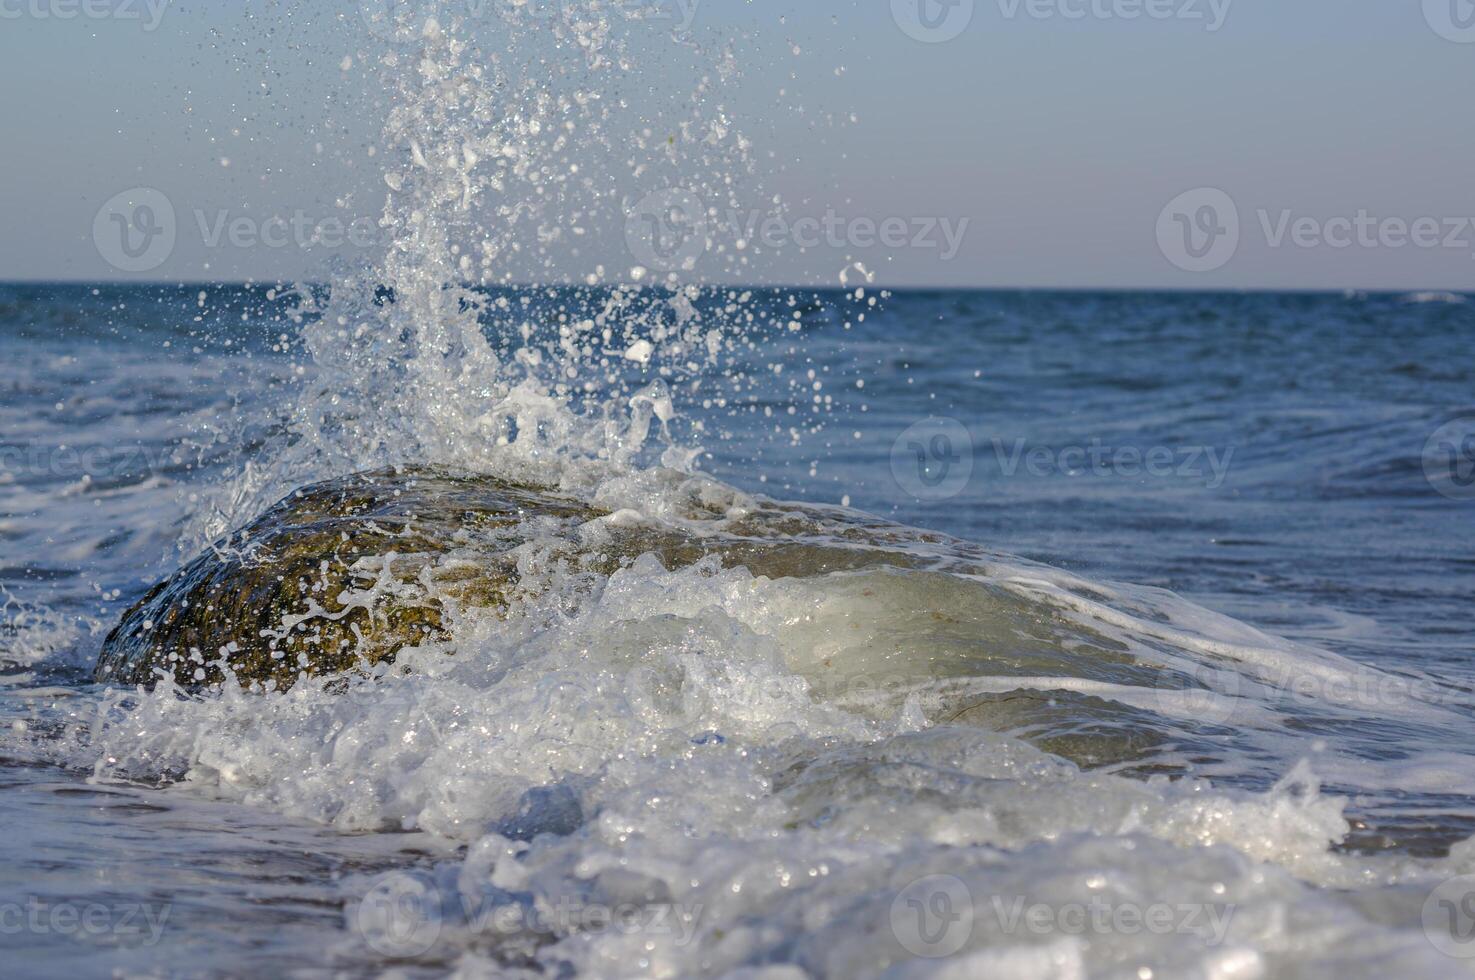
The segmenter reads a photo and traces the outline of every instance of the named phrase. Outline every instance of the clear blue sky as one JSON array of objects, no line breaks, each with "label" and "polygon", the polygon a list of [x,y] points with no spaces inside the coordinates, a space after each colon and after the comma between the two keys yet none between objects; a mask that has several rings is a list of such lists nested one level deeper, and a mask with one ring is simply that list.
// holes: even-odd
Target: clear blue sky
[{"label": "clear blue sky", "polygon": [[[1475,130],[1470,121],[1475,31],[1462,32],[1459,15],[1475,16],[1468,0],[1231,0],[1216,31],[1211,0],[972,0],[941,21],[951,39],[925,44],[899,26],[912,0],[781,0],[700,0],[691,28],[705,42],[743,31],[771,52],[728,96],[733,114],[756,138],[767,185],[785,193],[791,217],[943,219],[967,228],[950,257],[931,247],[846,246],[889,284],[1070,287],[1475,289]],[[357,187],[360,211],[371,214],[381,175],[362,150],[374,141],[378,121],[366,74],[339,70],[344,56],[360,58],[375,45],[351,0],[316,0],[311,4],[175,0],[151,21],[162,0],[0,0],[0,77],[5,150],[0,279],[129,279],[99,255],[92,229],[100,205],[136,185],[158,188],[179,208],[178,241],[166,262],[136,277],[175,280],[293,277],[310,273],[323,255],[289,247],[208,248],[194,214],[322,215]],[[1165,215],[1169,201],[1197,187],[1223,190],[1240,217],[1237,244],[1200,271],[1170,244],[1175,236],[1226,232],[1222,217],[1202,226],[1200,197]],[[823,243],[802,253],[793,247],[752,266],[753,279],[832,282],[843,257]],[[588,260],[629,267],[618,234],[598,239]],[[1406,242],[1398,227],[1434,218],[1440,244]],[[1379,224],[1339,248],[1358,213]],[[88,3],[120,15],[63,17]],[[1122,16],[1148,7],[1174,17]],[[643,68],[648,81],[669,69]]]}]

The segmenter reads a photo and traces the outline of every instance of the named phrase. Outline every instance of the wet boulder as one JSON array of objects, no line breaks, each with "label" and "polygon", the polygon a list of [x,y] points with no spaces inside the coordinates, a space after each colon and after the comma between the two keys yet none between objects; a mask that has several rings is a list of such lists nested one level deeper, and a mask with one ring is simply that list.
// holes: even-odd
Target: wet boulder
[{"label": "wet boulder", "polygon": [[286,689],[301,674],[328,675],[392,660],[397,650],[441,635],[448,601],[486,607],[504,606],[516,575],[510,552],[525,540],[529,520],[544,528],[575,526],[601,515],[599,510],[536,488],[429,469],[399,469],[358,474],[298,490],[152,588],[121,620],[104,642],[94,676],[100,682],[152,685],[161,670],[186,687],[215,686],[232,675],[244,682]]},{"label": "wet boulder", "polygon": [[284,691],[300,676],[332,675],[392,661],[399,649],[446,637],[450,606],[506,609],[521,596],[516,551],[534,540],[577,571],[606,576],[643,554],[654,553],[669,570],[690,565],[716,554],[726,566],[744,565],[756,575],[772,578],[805,577],[878,566],[912,567],[921,545],[939,537],[839,508],[757,501],[721,487],[729,496],[716,503],[694,501],[691,514],[673,525],[608,511],[543,488],[514,484],[487,476],[421,466],[356,474],[299,489],[153,587],[121,620],[104,642],[94,676],[99,682],[152,685],[163,672],[185,688],[211,687],[232,678],[253,686]]}]

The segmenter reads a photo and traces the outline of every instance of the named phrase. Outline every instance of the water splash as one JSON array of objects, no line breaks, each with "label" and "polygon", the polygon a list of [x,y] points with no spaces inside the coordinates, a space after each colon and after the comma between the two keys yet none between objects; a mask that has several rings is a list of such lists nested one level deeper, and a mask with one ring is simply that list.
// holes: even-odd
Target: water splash
[{"label": "water splash", "polygon": [[735,54],[727,48],[686,92],[651,93],[637,104],[612,92],[652,84],[637,48],[652,39],[640,4],[584,2],[560,4],[551,15],[524,4],[503,5],[492,18],[395,7],[373,22],[391,43],[377,52],[377,75],[390,104],[375,155],[383,161],[382,251],[364,267],[343,270],[326,286],[295,289],[308,377],[275,438],[216,494],[188,537],[197,545],[240,523],[294,486],[374,465],[407,462],[443,463],[596,495],[607,480],[649,464],[689,473],[702,452],[697,433],[681,427],[680,399],[724,373],[714,369],[734,346],[752,347],[766,330],[791,324],[795,302],[704,286],[705,273],[671,274],[657,283],[633,260],[629,271],[594,266],[570,287],[508,290],[513,268],[530,269],[546,283],[582,262],[580,241],[600,228],[620,227],[638,204],[632,190],[676,178],[732,200],[744,175],[753,173],[752,148],[719,99],[722,82],[737,74]]}]

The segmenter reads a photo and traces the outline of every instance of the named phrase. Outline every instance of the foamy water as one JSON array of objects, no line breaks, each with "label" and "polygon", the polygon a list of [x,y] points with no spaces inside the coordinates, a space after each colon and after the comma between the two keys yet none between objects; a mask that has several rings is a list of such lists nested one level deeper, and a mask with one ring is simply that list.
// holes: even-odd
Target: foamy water
[{"label": "foamy water", "polygon": [[[1470,967],[1460,876],[1475,874],[1475,760],[1467,626],[1449,625],[1469,587],[1432,574],[1415,602],[1359,565],[1347,589],[1383,597],[1376,609],[1314,592],[1338,564],[1335,520],[1283,570],[1279,543],[1248,542],[1245,561],[1194,560],[1158,542],[1163,514],[1204,523],[1203,549],[1272,517],[1222,518],[1221,501],[1243,489],[1266,511],[1296,499],[1300,430],[1320,413],[1373,472],[1332,468],[1330,497],[1392,499],[1430,515],[1408,533],[1438,539],[1460,513],[1414,478],[1430,411],[1402,403],[1342,404],[1322,391],[1276,407],[1215,498],[1190,478],[1088,492],[1050,472],[956,501],[905,498],[890,447],[907,423],[962,407],[984,367],[1022,393],[983,413],[1029,404],[1035,440],[1055,441],[1069,411],[1098,411],[1106,435],[1187,427],[1213,377],[1142,384],[1094,380],[1051,342],[1006,336],[1046,317],[972,297],[893,297],[849,280],[843,293],[705,288],[691,270],[590,270],[591,284],[562,290],[497,288],[507,222],[544,225],[551,256],[574,225],[618,222],[632,204],[600,167],[623,160],[654,186],[678,180],[716,201],[736,179],[762,184],[753,145],[719,99],[737,65],[719,46],[675,105],[611,104],[610,91],[642,75],[622,17],[583,7],[526,27],[554,39],[533,71],[516,56],[533,32],[497,51],[469,24],[411,18],[364,79],[386,89],[384,254],[316,290],[10,290],[7,301],[5,430],[26,450],[3,482],[6,591],[0,743],[9,814],[3,901],[45,908],[46,929],[22,929],[21,956],[85,973],[323,968],[487,975],[850,977],[1448,976]],[[692,534],[767,533],[851,550],[846,571],[800,562],[780,575],[714,559],[672,569],[647,554],[606,579],[553,560],[566,543],[530,525],[517,562],[530,587],[506,615],[461,609],[444,637],[399,654],[408,671],[338,683],[305,680],[284,694],[105,689],[88,677],[102,635],[145,584],[298,486],[375,465],[426,462],[559,488],[611,512],[577,531],[594,546],[609,523],[678,525]],[[1304,315],[1341,330],[1372,300],[1274,300],[1241,315],[1230,300],[1132,300],[1173,326],[1208,306],[1235,323]],[[1091,572],[1014,557],[984,534],[1014,493],[1046,501],[1009,534],[1033,557],[1095,555]],[[938,311],[1004,338],[969,365],[933,334]],[[1077,323],[1160,346],[1162,330],[1132,335],[1113,300],[1063,300]],[[885,504],[906,522],[949,527],[984,543],[865,521],[836,502]],[[103,907],[96,931],[52,923],[50,909],[68,903]],[[1409,320],[1432,336],[1409,371],[1440,364],[1440,320]],[[1458,304],[1386,304],[1408,317],[1464,317]],[[765,490],[826,504],[777,518]],[[1380,519],[1342,503],[1347,523]],[[1217,433],[1233,411],[1191,429]]]}]

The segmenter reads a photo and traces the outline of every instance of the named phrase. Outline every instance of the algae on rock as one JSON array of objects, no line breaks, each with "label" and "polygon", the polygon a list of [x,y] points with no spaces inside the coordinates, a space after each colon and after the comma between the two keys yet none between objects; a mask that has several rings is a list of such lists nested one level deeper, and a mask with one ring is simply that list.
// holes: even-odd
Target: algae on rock
[{"label": "algae on rock", "polygon": [[[507,552],[522,542],[515,529],[527,519],[540,517],[578,525],[601,514],[588,506],[541,491],[489,479],[418,468],[358,474],[298,490],[155,586],[127,613],[105,640],[95,673],[97,681],[152,685],[161,669],[185,687],[215,686],[233,675],[244,682],[289,687],[300,674],[325,675],[392,660],[397,650],[442,635],[447,598],[472,606],[504,606],[516,576]],[[475,560],[443,562],[445,556],[469,547]]]},{"label": "algae on rock", "polygon": [[536,537],[580,571],[608,575],[646,552],[655,554],[668,569],[689,566],[715,553],[727,566],[744,565],[757,577],[803,577],[882,566],[915,567],[918,549],[941,538],[852,511],[746,499],[729,510],[699,507],[680,525],[610,517],[607,511],[544,489],[434,467],[404,467],[357,474],[301,488],[155,586],[127,612],[105,641],[94,675],[99,682],[152,685],[162,670],[185,688],[210,687],[231,679],[284,691],[301,675],[326,676],[392,661],[399,649],[446,637],[449,606],[506,609],[522,589],[515,551]]}]

